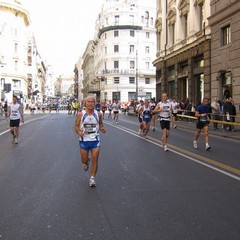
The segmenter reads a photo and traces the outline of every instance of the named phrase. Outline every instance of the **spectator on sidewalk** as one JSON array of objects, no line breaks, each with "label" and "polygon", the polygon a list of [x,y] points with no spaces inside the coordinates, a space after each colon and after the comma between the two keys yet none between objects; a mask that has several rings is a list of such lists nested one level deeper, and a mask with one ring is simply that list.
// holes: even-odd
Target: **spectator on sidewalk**
[{"label": "spectator on sidewalk", "polygon": [[[217,98],[216,96],[211,104],[212,114],[212,120],[218,120],[219,122],[220,118],[220,105]],[[217,122],[213,122],[213,124],[214,130],[218,129],[218,124]]]},{"label": "spectator on sidewalk", "polygon": [[[230,97],[228,97],[223,105],[223,110],[226,123],[227,122],[233,122],[234,108],[234,107],[232,103],[232,98]],[[230,124],[225,124],[224,126],[224,130],[225,132],[228,128],[229,131],[232,131],[232,125]]]},{"label": "spectator on sidewalk", "polygon": [[[235,101],[231,100],[233,110],[232,108],[232,116],[229,118],[233,121],[230,122],[235,122],[236,112],[236,108],[234,104],[234,102]],[[232,126],[232,131],[235,132],[236,130],[233,124]]]},{"label": "spectator on sidewalk", "polygon": [[7,100],[6,100],[3,107],[4,108],[5,116],[7,116],[8,107],[8,103]]},{"label": "spectator on sidewalk", "polygon": [[[191,111],[193,110],[193,105],[192,101],[189,101],[188,99],[188,103],[185,108],[186,112],[186,115],[192,117],[196,114],[195,113]],[[187,118],[188,122],[190,122],[191,124],[192,120],[191,118]]]}]

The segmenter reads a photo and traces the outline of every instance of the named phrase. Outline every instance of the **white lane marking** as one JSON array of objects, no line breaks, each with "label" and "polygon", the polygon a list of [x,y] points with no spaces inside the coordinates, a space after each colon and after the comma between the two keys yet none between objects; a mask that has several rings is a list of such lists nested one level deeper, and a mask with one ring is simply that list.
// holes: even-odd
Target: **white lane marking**
[{"label": "white lane marking", "polygon": [[[199,160],[195,158],[191,157],[187,155],[172,149],[167,150],[170,151],[176,154],[186,158],[197,163],[214,170],[223,174],[239,181],[240,181],[240,177],[237,176],[223,170],[215,167]],[[144,138],[140,136],[132,130],[125,127],[120,126],[116,125],[106,122],[104,123],[107,124],[111,126],[121,130],[127,133],[142,139],[147,141],[155,145],[162,147],[160,144],[152,140],[145,138]]]}]

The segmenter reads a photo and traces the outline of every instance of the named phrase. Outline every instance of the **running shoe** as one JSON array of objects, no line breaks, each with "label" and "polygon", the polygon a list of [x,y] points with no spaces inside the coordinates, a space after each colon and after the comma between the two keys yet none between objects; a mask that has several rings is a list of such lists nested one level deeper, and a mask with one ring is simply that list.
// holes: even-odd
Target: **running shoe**
[{"label": "running shoe", "polygon": [[154,128],[153,126],[152,131],[155,131],[155,127]]},{"label": "running shoe", "polygon": [[193,142],[193,146],[196,150],[198,148],[197,143],[197,141],[195,139]]},{"label": "running shoe", "polygon": [[84,171],[88,171],[89,167],[89,164],[90,158],[87,159],[87,164],[83,164],[83,167]]},{"label": "running shoe", "polygon": [[92,176],[89,181],[89,186],[92,187],[96,187],[96,182],[94,177]]},{"label": "running shoe", "polygon": [[177,126],[177,125],[175,125],[174,127],[176,130]]},{"label": "running shoe", "polygon": [[17,143],[18,145],[18,139],[16,137],[14,141],[16,145]]},{"label": "running shoe", "polygon": [[211,149],[212,148],[208,145],[210,144],[206,144],[205,149],[207,151]]},{"label": "running shoe", "polygon": [[163,151],[168,151],[168,149],[167,145],[164,145],[163,149],[165,150]]}]

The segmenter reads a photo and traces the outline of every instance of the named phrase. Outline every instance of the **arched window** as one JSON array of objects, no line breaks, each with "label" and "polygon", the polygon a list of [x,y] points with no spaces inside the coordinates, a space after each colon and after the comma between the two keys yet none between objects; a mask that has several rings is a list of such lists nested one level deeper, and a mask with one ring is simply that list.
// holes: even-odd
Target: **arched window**
[{"label": "arched window", "polygon": [[145,11],[145,19],[149,19],[149,12],[147,11]]}]

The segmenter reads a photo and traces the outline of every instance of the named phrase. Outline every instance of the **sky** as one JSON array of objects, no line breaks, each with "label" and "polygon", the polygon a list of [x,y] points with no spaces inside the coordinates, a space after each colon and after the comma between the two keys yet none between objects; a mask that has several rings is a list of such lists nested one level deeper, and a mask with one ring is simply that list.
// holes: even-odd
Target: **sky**
[{"label": "sky", "polygon": [[43,60],[54,67],[54,75],[73,75],[74,65],[83,53],[87,45],[88,41],[94,38],[95,24],[98,14],[100,13],[103,0],[23,0],[21,1],[30,13],[31,25],[36,41],[38,50]]}]

